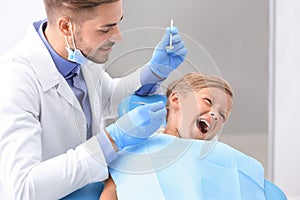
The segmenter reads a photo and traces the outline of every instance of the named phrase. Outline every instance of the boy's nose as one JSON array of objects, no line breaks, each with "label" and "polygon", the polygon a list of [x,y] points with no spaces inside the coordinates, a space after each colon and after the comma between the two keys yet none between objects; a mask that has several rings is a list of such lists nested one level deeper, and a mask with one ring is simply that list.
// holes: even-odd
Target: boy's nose
[{"label": "boy's nose", "polygon": [[213,119],[217,121],[218,120],[218,116],[214,113],[216,112],[210,111],[210,115]]}]

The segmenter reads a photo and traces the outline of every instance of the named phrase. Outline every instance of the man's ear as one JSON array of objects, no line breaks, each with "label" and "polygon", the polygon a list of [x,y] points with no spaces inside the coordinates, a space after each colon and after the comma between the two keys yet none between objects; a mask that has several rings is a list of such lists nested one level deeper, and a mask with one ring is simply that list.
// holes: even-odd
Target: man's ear
[{"label": "man's ear", "polygon": [[64,36],[71,36],[72,27],[71,20],[67,17],[63,17],[65,16],[61,17],[60,17],[57,22],[58,27],[61,32],[62,32]]},{"label": "man's ear", "polygon": [[173,109],[179,109],[180,105],[180,94],[177,92],[172,92],[169,97],[169,106]]}]

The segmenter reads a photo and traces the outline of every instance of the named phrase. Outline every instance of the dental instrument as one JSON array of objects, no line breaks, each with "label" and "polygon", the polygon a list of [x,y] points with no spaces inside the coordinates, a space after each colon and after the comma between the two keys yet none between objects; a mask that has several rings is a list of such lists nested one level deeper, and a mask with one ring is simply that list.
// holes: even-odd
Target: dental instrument
[{"label": "dental instrument", "polygon": [[166,46],[166,49],[169,50],[173,49],[174,47],[172,44],[172,42],[173,36],[171,31],[173,27],[173,19],[171,19],[170,26],[170,37],[168,38],[170,38],[169,42],[169,46]]},{"label": "dental instrument", "polygon": [[[148,104],[150,103],[142,102],[131,102],[135,104],[144,105]],[[172,107],[166,107],[168,109]]]}]

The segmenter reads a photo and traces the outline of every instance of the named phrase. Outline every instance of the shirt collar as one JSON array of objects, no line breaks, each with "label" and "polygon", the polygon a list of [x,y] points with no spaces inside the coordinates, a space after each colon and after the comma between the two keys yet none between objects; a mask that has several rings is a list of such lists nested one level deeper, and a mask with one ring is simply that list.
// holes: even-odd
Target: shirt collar
[{"label": "shirt collar", "polygon": [[55,51],[48,42],[46,38],[45,39],[44,31],[47,25],[47,20],[42,20],[40,21],[35,23],[34,25],[38,33],[49,52],[58,70],[62,75],[65,79],[68,78],[72,77],[74,74],[78,74],[80,70],[80,64],[69,61],[63,58],[55,52]]}]

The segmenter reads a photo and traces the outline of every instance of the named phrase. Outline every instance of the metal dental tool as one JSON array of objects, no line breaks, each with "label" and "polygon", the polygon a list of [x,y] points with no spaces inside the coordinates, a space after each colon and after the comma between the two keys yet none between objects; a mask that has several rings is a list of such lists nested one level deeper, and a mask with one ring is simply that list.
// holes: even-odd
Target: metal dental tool
[{"label": "metal dental tool", "polygon": [[[145,105],[149,103],[143,102],[132,102],[132,103],[141,105]],[[172,107],[166,107],[167,109]]]},{"label": "metal dental tool", "polygon": [[172,39],[173,37],[171,32],[173,25],[173,19],[171,19],[170,28],[170,35],[169,46],[164,47],[168,50],[170,50],[174,48],[174,46],[172,44]]}]

